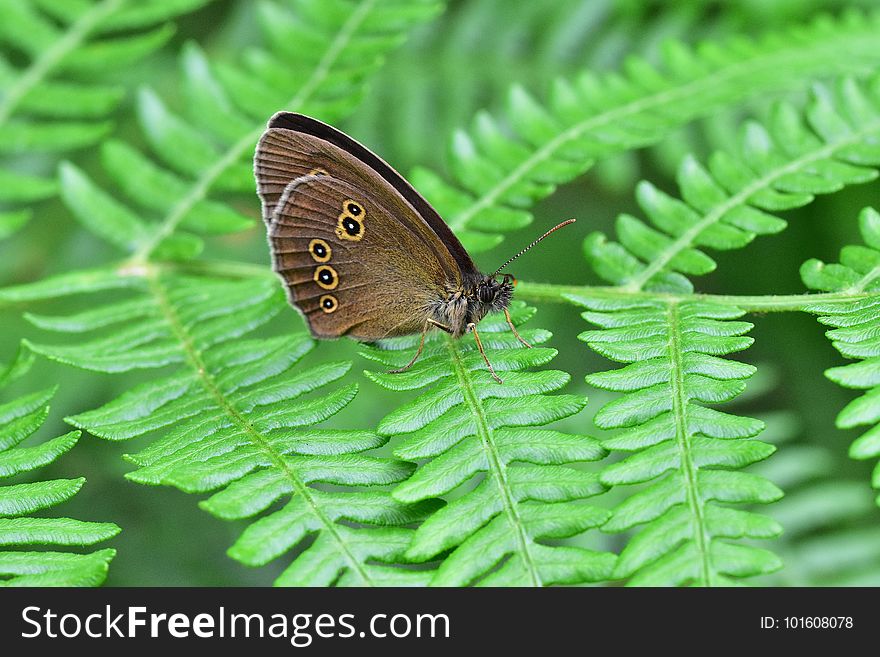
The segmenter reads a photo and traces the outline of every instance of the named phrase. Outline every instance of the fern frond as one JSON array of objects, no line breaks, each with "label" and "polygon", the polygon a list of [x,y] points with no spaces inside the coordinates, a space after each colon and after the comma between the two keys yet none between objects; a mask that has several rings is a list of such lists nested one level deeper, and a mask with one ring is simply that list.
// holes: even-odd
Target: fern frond
[{"label": "fern frond", "polygon": [[[452,131],[468,122],[476,110],[503,98],[514,82],[530,89],[542,88],[547,80],[587,69],[594,71],[615,70],[625,55],[635,53],[651,59],[659,44],[671,38],[688,39],[715,37],[733,27],[723,12],[666,3],[660,11],[645,10],[633,4],[622,6],[618,0],[556,0],[551,3],[511,2],[507,0],[482,0],[478,3],[455,3],[437,22],[403,47],[400,56],[392,58],[375,81],[372,92],[346,125],[368,143],[381,143],[395,154],[395,162],[438,160]],[[432,89],[443,90],[441,95],[424,93],[424,70],[431,70]],[[400,102],[388,103],[387,97],[394,97]],[[478,52],[479,66],[473,65]]]},{"label": "fern frond", "polygon": [[[399,526],[414,522],[436,507],[434,500],[412,505],[399,502],[374,487],[404,481],[414,466],[397,460],[363,455],[386,441],[370,432],[313,428],[345,407],[357,392],[354,384],[326,390],[347,372],[351,363],[331,362],[308,368],[293,368],[315,343],[303,332],[272,338],[243,339],[244,335],[267,322],[284,306],[276,283],[269,278],[234,282],[157,275],[147,275],[129,297],[69,316],[27,315],[30,321],[41,328],[74,336],[70,344],[29,344],[32,350],[54,360],[91,370],[111,372],[176,365],[172,372],[139,385],[101,407],[67,418],[71,424],[108,440],[126,440],[146,434],[155,435],[152,445],[126,458],[139,467],[126,477],[139,483],[172,485],[189,493],[214,492],[200,506],[221,519],[240,519],[265,514],[253,521],[229,550],[230,556],[247,565],[259,566],[298,548],[308,537],[315,537],[278,578],[278,585],[381,584],[422,583],[429,574],[390,566],[402,562],[413,531]],[[354,490],[330,490],[314,484],[329,484]],[[284,506],[270,510],[281,498],[289,498]]]},{"label": "fern frond", "polygon": [[741,132],[739,153],[715,152],[706,168],[690,156],[683,159],[677,177],[683,200],[674,199],[645,180],[637,188],[637,200],[652,225],[628,214],[619,215],[616,225],[619,242],[608,242],[600,232],[587,237],[583,251],[599,276],[629,291],[649,290],[676,293],[693,292],[693,286],[686,276],[707,274],[715,269],[716,262],[704,252],[706,248],[722,250],[742,248],[758,235],[777,233],[787,226],[774,212],[802,206],[812,201],[815,195],[834,192],[846,185],[875,180],[880,159],[880,77],[875,77],[863,86],[848,78],[832,89],[816,87],[805,117],[789,104],[776,105],[768,126],[748,121]]},{"label": "fern frond", "polygon": [[[859,227],[865,245],[849,245],[841,250],[840,263],[827,264],[815,259],[808,260],[801,268],[801,275],[808,288],[825,291],[842,292],[854,296],[852,301],[837,303],[819,303],[808,306],[807,310],[818,315],[821,323],[834,328],[826,332],[832,344],[844,357],[860,361],[848,365],[831,368],[824,374],[840,386],[867,391],[847,405],[839,414],[836,421],[838,427],[846,429],[871,425],[870,429],[852,443],[849,456],[856,459],[871,459],[880,457],[880,337],[880,226],[880,213],[871,208],[865,208],[859,216]],[[880,462],[872,477],[873,488],[880,488]]]},{"label": "fern frond", "polygon": [[[121,70],[156,50],[170,38],[174,30],[169,20],[203,6],[208,0],[150,0],[139,2],[132,0],[88,0],[84,2],[49,2],[45,0],[1,0],[0,5],[0,43],[5,47],[0,53],[0,156],[38,152],[59,153],[91,145],[107,134],[110,125],[107,119],[123,97],[124,87],[100,82],[100,77]],[[53,179],[0,167],[0,206],[37,201],[55,194],[59,188]],[[0,210],[0,235],[27,220],[30,210]],[[12,65],[11,60],[24,60],[24,65]]]},{"label": "fern frond", "polygon": [[[8,548],[26,546],[50,546],[83,547],[104,541],[116,535],[121,530],[114,524],[33,515],[64,502],[74,496],[85,482],[85,478],[75,478],[0,485],[0,586],[98,586],[105,580],[110,562],[116,554],[114,549],[105,549],[83,554],[69,552],[12,550]],[[52,462],[71,449],[79,439],[80,431],[74,431],[33,446],[25,446],[21,444],[40,429],[49,413],[48,403],[54,394],[54,389],[47,389],[22,396],[0,405],[0,478],[4,479],[35,470]],[[19,377],[28,370],[33,359],[29,352],[22,350],[13,362],[0,368],[0,387]]]},{"label": "fern frond", "polygon": [[[456,340],[439,335],[431,336],[419,361],[405,373],[366,372],[368,377],[383,387],[397,391],[430,388],[384,417],[378,428],[380,435],[401,437],[394,454],[406,460],[428,460],[392,492],[394,498],[411,504],[451,493],[455,499],[425,520],[415,533],[406,555],[422,562],[449,551],[430,583],[436,585],[543,585],[600,581],[607,578],[615,561],[612,554],[575,547],[548,544],[548,540],[571,537],[605,522],[608,513],[582,501],[604,490],[594,474],[569,467],[564,464],[601,459],[606,452],[591,438],[538,427],[579,412],[587,402],[581,396],[551,393],[568,384],[569,374],[553,370],[527,371],[550,361],[557,352],[547,347],[521,348],[502,319],[486,318],[479,326],[487,356],[504,380],[503,386],[493,381],[472,339]],[[419,340],[417,336],[385,341],[364,349],[362,354],[386,367],[404,366]],[[537,345],[549,340],[549,332],[533,329],[522,332],[525,339]],[[513,307],[514,322],[522,323],[535,311],[520,304]]]},{"label": "fern frond", "polygon": [[616,507],[602,529],[609,532],[636,531],[617,561],[614,578],[627,578],[630,585],[723,585],[780,568],[780,560],[768,550],[732,542],[728,539],[776,537],[782,528],[768,517],[729,506],[733,504],[773,502],[783,493],[769,481],[736,470],[768,457],[775,449],[769,444],[752,439],[764,428],[760,421],[725,413],[706,406],[729,401],[741,393],[755,367],[720,357],[747,348],[753,340],[745,335],[753,325],[737,320],[743,313],[734,307],[695,301],[682,302],[607,300],[580,297],[572,300],[587,309],[582,317],[601,328],[587,331],[578,336],[597,353],[627,366],[586,376],[588,384],[624,394],[602,406],[593,419],[598,428],[621,430],[601,443],[608,449],[630,454],[603,469],[599,478],[607,487],[647,484]]},{"label": "fern frond", "polygon": [[[501,233],[520,228],[531,221],[530,207],[562,184],[587,171],[597,159],[657,142],[679,126],[750,98],[797,88],[825,75],[869,73],[876,69],[879,56],[875,41],[880,14],[850,13],[838,20],[821,18],[806,26],[768,35],[756,42],[740,38],[723,43],[704,43],[694,51],[674,41],[665,48],[662,66],[655,68],[641,58],[628,59],[624,72],[599,76],[587,72],[573,81],[556,80],[548,103],[540,103],[521,87],[512,88],[504,121],[480,112],[469,130],[458,132],[452,140],[450,162],[452,185],[424,168],[414,172],[410,179],[437,208],[471,251],[487,250],[502,239]],[[502,124],[508,123],[512,132],[506,132]]]},{"label": "fern frond", "polygon": [[[354,108],[370,75],[379,68],[386,54],[402,42],[410,29],[434,16],[442,6],[440,0],[297,0],[290,9],[271,2],[260,3],[259,17],[270,48],[247,50],[241,65],[219,64],[214,68],[196,44],[186,45],[181,60],[187,116],[178,116],[150,89],[141,89],[136,106],[144,135],[161,164],[124,142],[112,140],[102,144],[101,153],[105,169],[131,204],[121,202],[95,185],[82,171],[67,163],[61,170],[62,192],[75,215],[108,239],[133,254],[133,260],[140,263],[151,257],[189,258],[198,253],[201,241],[189,232],[212,234],[240,231],[253,225],[253,220],[227,205],[207,198],[214,192],[241,192],[253,196],[254,186],[252,164],[253,149],[270,115],[284,108],[336,121]],[[110,235],[90,218],[96,208],[124,218],[131,230]],[[137,221],[138,217],[153,215],[156,221]]]},{"label": "fern frond", "polygon": [[762,437],[780,448],[775,457],[753,467],[750,471],[775,483],[786,491],[785,497],[768,509],[768,513],[786,529],[776,546],[785,566],[762,581],[765,585],[809,586],[876,586],[880,581],[880,530],[877,526],[878,510],[863,483],[840,475],[844,470],[838,456],[825,447],[795,441],[799,427],[795,414],[776,412],[772,418],[767,418],[769,427],[776,427],[775,431],[767,431]]}]

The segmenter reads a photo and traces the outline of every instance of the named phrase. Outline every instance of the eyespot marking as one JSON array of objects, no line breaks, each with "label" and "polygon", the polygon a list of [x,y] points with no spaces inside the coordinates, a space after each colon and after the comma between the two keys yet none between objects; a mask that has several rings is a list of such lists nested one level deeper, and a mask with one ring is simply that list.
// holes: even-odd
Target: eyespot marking
[{"label": "eyespot marking", "polygon": [[339,283],[339,279],[336,271],[330,265],[321,265],[314,270],[313,280],[322,288],[328,290],[335,289]]},{"label": "eyespot marking", "polygon": [[344,213],[349,215],[353,217],[359,217],[365,214],[365,210],[361,204],[351,199],[348,199],[343,202],[343,209]]},{"label": "eyespot marking", "polygon": [[313,260],[320,263],[327,263],[331,258],[332,254],[332,250],[329,244],[324,240],[316,238],[310,241],[308,249]]},{"label": "eyespot marking", "polygon": [[358,242],[364,238],[364,231],[363,208],[360,208],[362,212],[360,216],[355,216],[346,212],[339,215],[339,220],[336,224],[336,236],[342,240],[348,240],[354,242]]},{"label": "eyespot marking", "polygon": [[329,175],[326,169],[319,167],[311,169],[308,173],[308,175],[321,176],[327,176]]},{"label": "eyespot marking", "polygon": [[351,217],[346,217],[341,218],[340,224],[343,230],[351,237],[357,237],[361,232],[363,227],[362,223]]},{"label": "eyespot marking", "polygon": [[320,297],[319,302],[320,307],[324,313],[329,314],[335,311],[338,307],[338,302],[336,298],[332,295],[327,294]]},{"label": "eyespot marking", "polygon": [[367,214],[365,209],[362,204],[351,199],[345,199],[342,204],[342,212],[339,216],[335,233],[341,239],[352,241],[358,241],[362,239],[365,230],[364,223]]}]

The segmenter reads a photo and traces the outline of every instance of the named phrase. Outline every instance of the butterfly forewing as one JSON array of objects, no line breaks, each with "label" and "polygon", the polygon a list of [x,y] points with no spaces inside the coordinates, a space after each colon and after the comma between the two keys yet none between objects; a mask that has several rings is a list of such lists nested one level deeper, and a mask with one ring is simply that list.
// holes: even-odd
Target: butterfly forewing
[{"label": "butterfly forewing", "polygon": [[272,117],[268,127],[257,145],[255,156],[255,174],[259,194],[263,204],[263,218],[268,224],[287,184],[302,175],[328,175],[369,191],[381,200],[399,220],[411,223],[411,228],[421,233],[426,241],[434,242],[441,262],[451,277],[460,278],[477,274],[475,265],[457,238],[433,208],[397,171],[368,149],[343,133],[328,125],[304,115],[282,112]]},{"label": "butterfly forewing", "polygon": [[290,302],[302,311],[313,333],[319,337],[351,336],[363,340],[371,340],[422,331],[430,303],[442,297],[450,278],[448,264],[437,251],[437,244],[432,243],[419,228],[415,211],[405,203],[393,209],[368,190],[332,176],[322,174],[303,176],[287,184],[279,197],[269,221],[269,236],[274,268],[284,281]]},{"label": "butterfly forewing", "polygon": [[328,157],[311,147],[307,139],[287,131],[269,130],[264,133],[257,147],[255,162],[255,175],[259,195],[262,201],[262,213],[264,221],[269,224],[279,201],[286,188],[293,180],[308,175],[319,175],[328,173],[326,168],[330,163]]}]

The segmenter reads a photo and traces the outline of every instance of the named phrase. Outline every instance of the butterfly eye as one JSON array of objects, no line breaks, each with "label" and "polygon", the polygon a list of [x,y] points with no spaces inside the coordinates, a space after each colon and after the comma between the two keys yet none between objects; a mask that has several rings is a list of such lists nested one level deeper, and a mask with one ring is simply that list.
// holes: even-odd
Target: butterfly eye
[{"label": "butterfly eye", "polygon": [[339,281],[337,273],[333,268],[327,265],[323,265],[316,268],[314,274],[313,279],[318,285],[324,289],[330,290],[335,289],[338,285]]},{"label": "butterfly eye", "polygon": [[338,302],[336,298],[332,295],[324,295],[320,298],[319,303],[320,307],[325,313],[329,314],[335,311],[338,307]]},{"label": "butterfly eye", "polygon": [[308,250],[314,261],[321,263],[328,262],[330,259],[332,254],[332,250],[327,242],[321,239],[313,239],[309,244]]}]

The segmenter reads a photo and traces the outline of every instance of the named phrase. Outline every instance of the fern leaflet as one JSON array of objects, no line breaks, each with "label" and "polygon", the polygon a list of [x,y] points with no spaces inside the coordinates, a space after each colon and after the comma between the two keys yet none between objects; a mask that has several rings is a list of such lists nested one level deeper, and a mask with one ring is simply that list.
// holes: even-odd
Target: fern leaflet
[{"label": "fern leaflet", "polygon": [[[74,496],[85,482],[84,478],[35,481],[0,486],[0,586],[97,586],[105,580],[110,562],[116,554],[114,549],[105,549],[83,554],[69,552],[9,550],[13,547],[34,545],[76,547],[90,546],[115,536],[120,530],[115,524],[81,521],[69,518],[57,518],[31,515],[60,504]],[[21,443],[38,431],[49,414],[49,404],[55,389],[47,389],[22,396],[0,405],[0,479],[35,470],[52,462],[71,449],[78,441],[81,432],[74,431],[33,446],[22,446]],[[17,359],[0,370],[0,385],[4,385],[24,374],[29,368],[34,356],[28,352],[20,352]]]},{"label": "fern leaflet", "polygon": [[604,405],[593,418],[598,428],[622,430],[601,443],[608,449],[631,454],[625,458],[604,468],[599,479],[607,486],[647,484],[617,506],[602,530],[618,533],[640,527],[621,553],[613,575],[635,585],[725,585],[738,578],[770,572],[782,566],[778,558],[767,550],[726,540],[746,538],[770,538],[779,535],[782,527],[766,516],[728,506],[732,504],[773,502],[783,493],[767,480],[735,470],[768,457],[775,449],[769,444],[752,439],[764,428],[760,421],[731,415],[703,405],[730,401],[742,392],[755,367],[719,357],[748,347],[753,341],[744,335],[753,325],[736,320],[743,313],[734,307],[694,301],[670,302],[590,299],[582,297],[571,299],[588,310],[582,316],[601,329],[587,331],[578,336],[597,353],[627,365],[619,369],[587,375],[588,384],[624,394]]},{"label": "fern leaflet", "polygon": [[[44,0],[1,0],[0,5],[0,42],[8,46],[8,54],[0,54],[0,155],[42,152],[65,152],[92,144],[106,135],[110,127],[106,118],[120,102],[125,90],[119,86],[96,81],[95,76],[122,69],[141,59],[164,44],[175,30],[168,20],[201,7],[209,0],[149,0],[142,2],[127,0],[98,0],[83,2],[48,2]],[[7,205],[37,201],[53,195],[59,188],[52,178],[0,167],[0,204]],[[0,210],[0,237],[19,227],[31,215],[28,209]],[[9,59],[24,57],[27,63],[19,69]]]},{"label": "fern leaflet", "polygon": [[[275,283],[269,279],[229,282],[151,274],[131,297],[71,316],[27,316],[40,328],[75,335],[76,341],[69,344],[30,344],[31,349],[52,359],[91,370],[112,372],[177,364],[172,373],[137,386],[102,407],[67,418],[72,424],[107,440],[126,440],[149,433],[157,437],[149,447],[127,458],[139,467],[126,476],[139,483],[172,485],[192,493],[216,492],[200,505],[221,519],[246,518],[262,513],[284,496],[289,502],[254,521],[228,551],[232,557],[250,566],[262,565],[299,546],[310,535],[316,540],[299,554],[277,580],[278,585],[381,584],[420,583],[428,574],[367,562],[400,563],[412,532],[396,526],[414,522],[434,508],[433,500],[418,504],[399,503],[386,492],[357,489],[403,481],[413,469],[409,463],[361,454],[386,442],[370,432],[312,428],[345,407],[356,394],[356,384],[324,391],[348,371],[350,363],[332,362],[309,368],[291,369],[315,344],[304,333],[264,339],[241,339],[244,335],[268,321],[284,306]],[[356,488],[347,492],[317,488],[314,483]]]},{"label": "fern leaflet", "polygon": [[[537,427],[569,416],[583,409],[586,400],[574,395],[548,395],[567,384],[570,377],[562,371],[527,371],[550,361],[557,352],[544,346],[525,350],[513,337],[503,319],[487,318],[480,323],[480,331],[487,355],[504,380],[503,386],[493,382],[473,340],[430,335],[421,359],[406,373],[367,372],[368,377],[391,391],[430,388],[386,416],[379,425],[379,434],[401,437],[394,454],[407,460],[429,460],[392,491],[395,499],[412,503],[451,493],[460,495],[428,518],[417,529],[407,553],[412,559],[427,560],[451,550],[437,570],[430,584],[450,586],[467,584],[533,586],[606,580],[614,563],[613,555],[577,547],[550,545],[546,541],[573,536],[604,523],[608,512],[581,502],[603,490],[595,475],[563,464],[600,459],[605,453],[592,438]],[[404,365],[419,341],[418,336],[385,341],[363,349],[363,355],[387,367]],[[550,333],[534,329],[522,332],[534,345],[548,341]],[[535,312],[520,304],[513,307],[514,322],[521,323]]]},{"label": "fern leaflet", "polygon": [[756,42],[740,38],[724,43],[706,42],[694,51],[675,41],[667,44],[659,70],[640,58],[628,58],[624,72],[599,76],[588,72],[571,81],[556,79],[548,104],[541,104],[520,86],[511,90],[505,119],[514,134],[507,135],[500,120],[480,112],[469,131],[459,131],[452,140],[450,162],[453,185],[423,168],[412,173],[410,180],[437,208],[471,251],[483,251],[499,243],[503,234],[531,222],[530,206],[552,193],[556,186],[586,172],[597,159],[657,142],[678,127],[754,96],[796,88],[823,76],[839,74],[863,74],[875,71],[878,54],[874,41],[880,14],[863,15],[853,12],[838,20],[820,18],[809,25],[769,34]]},{"label": "fern leaflet", "polygon": [[[259,16],[271,49],[247,51],[242,65],[218,64],[213,68],[199,48],[191,43],[184,50],[182,61],[187,117],[178,116],[169,109],[155,92],[144,88],[138,96],[138,113],[145,137],[162,165],[125,143],[111,140],[102,145],[101,155],[108,174],[137,209],[133,209],[98,188],[83,172],[68,163],[60,171],[65,200],[77,217],[130,253],[137,264],[151,258],[191,258],[199,253],[202,241],[190,232],[202,234],[232,233],[253,226],[253,221],[230,206],[207,198],[211,192],[241,192],[253,195],[252,154],[256,142],[271,114],[284,108],[337,120],[352,110],[362,93],[365,79],[381,65],[384,55],[404,39],[408,30],[435,15],[442,5],[436,0],[321,0],[299,0],[292,11],[270,2],[260,4]],[[91,219],[95,204],[135,226],[137,217],[154,214],[158,221],[140,223],[138,231],[111,234]]]},{"label": "fern leaflet", "polygon": [[[853,300],[841,303],[818,303],[809,305],[806,309],[818,315],[820,323],[834,327],[826,333],[835,348],[845,357],[859,360],[859,362],[826,370],[826,376],[841,386],[867,391],[847,405],[837,417],[837,426],[845,429],[871,425],[869,429],[850,446],[850,456],[857,459],[868,459],[880,457],[880,340],[878,336],[880,324],[880,213],[870,208],[865,208],[859,216],[859,226],[865,245],[849,245],[841,250],[840,263],[826,264],[814,259],[806,261],[800,271],[804,282],[811,289],[840,292],[853,296]],[[872,485],[880,489],[880,462],[874,470]]]},{"label": "fern leaflet", "polygon": [[844,469],[838,456],[825,447],[794,441],[800,428],[797,416],[793,413],[777,412],[767,419],[768,429],[761,438],[781,447],[773,459],[757,464],[750,470],[785,489],[786,496],[768,509],[768,513],[786,529],[776,546],[785,566],[761,582],[768,585],[803,586],[876,586],[880,581],[880,530],[877,526],[878,509],[873,503],[872,496],[861,481],[840,476]]},{"label": "fern leaflet", "polygon": [[637,199],[653,226],[625,213],[618,217],[616,228],[621,243],[609,242],[598,232],[588,237],[583,248],[595,271],[604,279],[629,291],[650,290],[677,293],[691,293],[694,288],[685,275],[703,275],[715,269],[715,261],[701,249],[736,249],[747,245],[756,235],[777,233],[787,224],[771,212],[804,206],[817,194],[836,192],[845,185],[875,180],[880,159],[880,78],[876,77],[862,87],[850,78],[840,83],[834,92],[819,86],[806,113],[809,130],[791,104],[778,104],[767,128],[751,121],[743,127],[740,153],[715,152],[706,169],[692,157],[686,157],[679,168],[678,180],[683,200],[674,199],[645,180],[637,188]]}]

